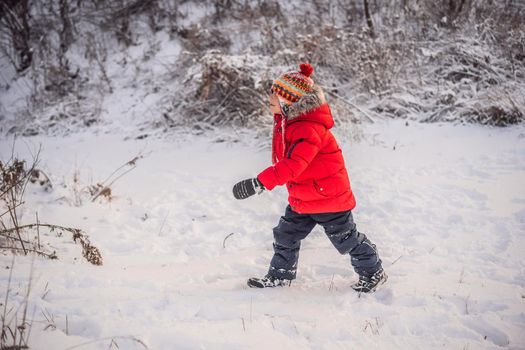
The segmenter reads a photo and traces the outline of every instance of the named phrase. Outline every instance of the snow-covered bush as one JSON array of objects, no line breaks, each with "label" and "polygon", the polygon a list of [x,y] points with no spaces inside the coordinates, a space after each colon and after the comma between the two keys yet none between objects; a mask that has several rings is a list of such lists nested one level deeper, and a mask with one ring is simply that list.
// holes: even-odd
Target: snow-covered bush
[{"label": "snow-covered bush", "polygon": [[525,117],[525,94],[523,82],[525,78],[525,66],[507,54],[504,48],[499,47],[482,36],[474,34],[470,36],[452,35],[427,44],[425,48],[421,48],[417,66],[411,67],[408,78],[398,79],[392,88],[396,91],[376,100],[373,110],[386,116],[416,119],[429,122],[446,121],[471,122],[499,126],[521,123]]},{"label": "snow-covered bush", "polygon": [[[29,134],[57,132],[61,133],[110,121],[114,117],[104,104],[112,94],[117,96],[129,88],[146,90],[140,100],[156,100],[156,105],[146,108],[134,104],[126,112],[139,117],[136,124],[144,136],[150,129],[199,124],[199,128],[228,125],[253,127],[265,111],[267,83],[285,70],[295,69],[300,61],[309,61],[316,69],[314,80],[324,87],[338,120],[342,122],[391,117],[428,121],[456,121],[506,125],[523,121],[524,110],[525,12],[519,4],[512,1],[497,3],[478,0],[396,0],[381,3],[357,0],[304,2],[296,0],[285,2],[274,0],[261,2],[217,1],[120,0],[112,2],[54,0],[46,7],[40,3],[26,2],[9,13],[27,20],[30,33],[24,25],[6,36],[0,45],[15,67],[12,74],[3,76],[5,96],[0,98],[3,124],[12,123],[7,127],[0,127],[4,131]],[[166,39],[156,40],[163,36],[180,48],[166,64],[161,54]],[[14,57],[14,43],[22,39],[18,56]],[[31,47],[31,56],[23,47],[24,39]],[[15,2],[6,2],[1,9],[5,12]],[[158,68],[161,64],[169,66],[170,74]],[[13,100],[18,101],[19,109],[8,105]],[[142,62],[137,57],[137,51],[142,51]]]},{"label": "snow-covered bush", "polygon": [[247,54],[241,55],[225,55],[215,51],[210,51],[189,68],[183,82],[183,87],[176,95],[172,96],[163,113],[163,117],[168,126],[207,124],[214,126],[225,125],[251,126],[264,123],[260,117],[264,112],[272,75],[270,71],[271,64],[268,57]]},{"label": "snow-covered bush", "polygon": [[70,234],[73,242],[80,244],[82,248],[82,256],[90,263],[96,265],[102,265],[103,260],[99,249],[92,244],[87,236],[79,229],[44,223],[40,223],[36,212],[36,223],[23,223],[20,214],[25,204],[24,200],[25,190],[29,183],[33,183],[42,187],[47,191],[51,190],[52,186],[48,177],[40,170],[36,168],[38,161],[38,154],[28,167],[25,161],[13,158],[5,162],[0,161],[0,252],[10,252],[14,254],[36,254],[51,259],[59,259],[55,249],[57,242],[49,243],[60,239],[64,233]]}]

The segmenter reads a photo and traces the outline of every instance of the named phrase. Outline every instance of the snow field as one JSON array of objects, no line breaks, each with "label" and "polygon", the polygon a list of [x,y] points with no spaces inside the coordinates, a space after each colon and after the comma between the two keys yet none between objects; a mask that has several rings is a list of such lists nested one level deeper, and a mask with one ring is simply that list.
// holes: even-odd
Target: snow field
[{"label": "snow field", "polygon": [[[124,141],[116,136],[73,135],[65,139],[43,137],[18,140],[16,153],[26,158],[28,150],[41,143],[43,147],[41,166],[53,179],[54,191],[49,194],[30,186],[21,222],[31,222],[37,210],[41,221],[82,228],[103,254],[104,266],[92,266],[80,258],[80,248],[64,238],[49,237],[61,260],[52,261],[35,258],[29,308],[34,317],[30,343],[34,349],[67,349],[84,343],[78,349],[109,349],[112,339],[121,349],[143,349],[137,338],[151,349],[352,349],[357,348],[402,349],[521,349],[525,348],[525,261],[522,253],[525,246],[525,129],[521,126],[505,129],[482,128],[477,126],[427,125],[392,121],[362,126],[363,136],[361,142],[344,142],[350,136],[337,131],[358,203],[353,215],[359,228],[377,245],[390,280],[375,294],[358,296],[349,286],[357,278],[350,267],[349,258],[338,254],[318,226],[302,244],[298,278],[289,289],[255,290],[245,287],[247,277],[265,275],[272,252],[272,230],[286,206],[286,191],[282,188],[242,201],[235,201],[230,190],[235,182],[254,175],[269,164],[269,150],[258,147],[247,137],[238,143],[212,143],[201,137]],[[96,183],[142,151],[144,155],[135,169],[112,185],[113,200],[91,202],[84,197],[82,206],[74,206],[73,175],[77,171],[83,185]],[[16,257],[9,305],[20,305],[27,287],[32,258]],[[10,269],[1,268],[0,276],[3,301]],[[10,153],[11,140],[1,140],[0,149],[2,159]],[[1,267],[11,266],[11,256],[0,256]]]}]

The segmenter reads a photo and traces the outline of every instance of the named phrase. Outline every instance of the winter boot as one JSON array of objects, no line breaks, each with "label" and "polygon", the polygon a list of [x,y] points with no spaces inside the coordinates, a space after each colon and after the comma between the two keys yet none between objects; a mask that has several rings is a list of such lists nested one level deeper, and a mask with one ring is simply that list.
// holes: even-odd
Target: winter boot
[{"label": "winter boot", "polygon": [[290,286],[291,282],[291,280],[285,279],[281,279],[273,276],[267,275],[265,277],[261,278],[257,278],[253,277],[249,279],[248,279],[247,283],[250,288],[271,288],[281,286]]},{"label": "winter boot", "polygon": [[374,292],[378,286],[383,284],[387,281],[388,277],[384,270],[380,269],[371,276],[368,277],[363,275],[359,275],[359,281],[355,283],[350,287],[356,291],[362,293],[367,293]]}]

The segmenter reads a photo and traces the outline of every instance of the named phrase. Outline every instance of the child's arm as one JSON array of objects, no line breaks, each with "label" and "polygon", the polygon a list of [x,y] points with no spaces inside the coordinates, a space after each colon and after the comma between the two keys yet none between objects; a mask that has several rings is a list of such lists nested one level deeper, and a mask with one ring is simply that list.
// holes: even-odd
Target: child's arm
[{"label": "child's arm", "polygon": [[272,190],[275,186],[284,184],[300,175],[304,171],[320,150],[321,138],[316,130],[310,126],[297,129],[292,136],[291,146],[287,151],[284,158],[274,165],[269,167],[260,173],[257,178],[263,185],[265,189]]}]

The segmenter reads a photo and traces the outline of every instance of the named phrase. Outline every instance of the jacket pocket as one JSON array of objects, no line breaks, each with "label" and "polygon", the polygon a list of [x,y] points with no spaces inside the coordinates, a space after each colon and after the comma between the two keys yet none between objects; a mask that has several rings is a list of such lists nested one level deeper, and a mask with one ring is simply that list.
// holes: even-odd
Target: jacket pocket
[{"label": "jacket pocket", "polygon": [[341,171],[336,174],[332,176],[326,178],[314,180],[314,187],[319,195],[326,197],[336,197],[340,195],[349,190],[350,186],[348,178],[346,171]]}]

